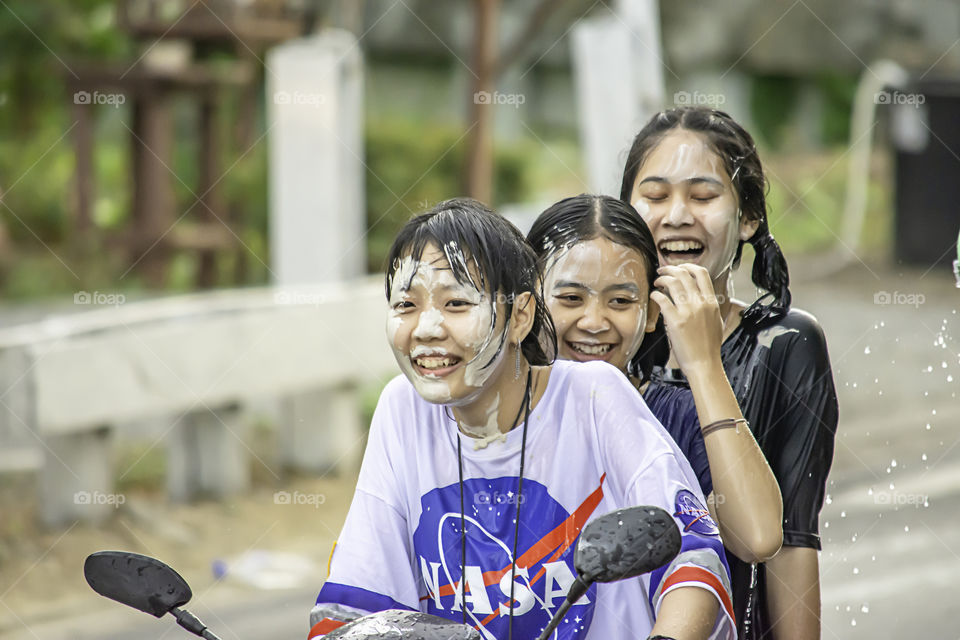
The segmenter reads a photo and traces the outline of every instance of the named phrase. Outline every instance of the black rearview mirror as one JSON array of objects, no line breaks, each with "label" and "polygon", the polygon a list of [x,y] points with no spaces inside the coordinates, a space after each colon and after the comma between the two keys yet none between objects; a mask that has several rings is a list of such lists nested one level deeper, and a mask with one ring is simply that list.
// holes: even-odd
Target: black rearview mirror
[{"label": "black rearview mirror", "polygon": [[638,506],[619,510],[601,516],[590,522],[581,532],[574,556],[574,563],[578,576],[570,588],[566,599],[541,634],[539,640],[544,640],[550,636],[570,607],[586,593],[592,583],[599,582],[610,582],[635,577],[654,570],[670,562],[681,550],[681,534],[675,521],[664,509],[654,506]]},{"label": "black rearview mirror", "polygon": [[589,523],[582,532],[575,551],[574,564],[581,579],[586,582],[611,582],[641,575],[664,565],[677,555],[681,546],[681,535],[673,518],[665,510],[651,506],[641,506],[616,511],[600,517]]},{"label": "black rearview mirror", "polygon": [[193,594],[187,583],[176,571],[159,560],[131,552],[113,551],[101,551],[88,556],[84,564],[84,575],[91,588],[101,595],[159,618],[190,600]]}]

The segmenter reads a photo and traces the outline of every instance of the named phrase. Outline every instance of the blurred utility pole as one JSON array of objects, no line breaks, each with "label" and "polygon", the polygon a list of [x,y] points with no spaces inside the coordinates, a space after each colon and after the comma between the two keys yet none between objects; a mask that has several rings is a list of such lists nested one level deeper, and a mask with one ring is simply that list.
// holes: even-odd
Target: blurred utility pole
[{"label": "blurred utility pole", "polygon": [[492,196],[493,154],[492,135],[493,97],[496,76],[499,0],[474,0],[475,25],[472,64],[474,80],[472,84],[472,102],[470,108],[469,131],[466,164],[466,179],[465,190],[469,196],[489,204]]},{"label": "blurred utility pole", "polygon": [[490,205],[493,193],[493,116],[496,103],[494,95],[498,78],[511,66],[515,64],[528,54],[537,36],[553,13],[564,4],[565,0],[541,0],[530,12],[524,25],[510,43],[503,48],[503,53],[498,53],[500,0],[474,0],[474,35],[472,57],[472,70],[474,77],[470,91],[469,127],[464,190],[468,195]]}]

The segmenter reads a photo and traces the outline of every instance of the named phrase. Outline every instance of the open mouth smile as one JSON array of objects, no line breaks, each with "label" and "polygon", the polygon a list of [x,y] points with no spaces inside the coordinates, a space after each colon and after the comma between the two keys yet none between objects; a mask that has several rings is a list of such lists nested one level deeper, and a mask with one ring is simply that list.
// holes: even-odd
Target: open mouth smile
[{"label": "open mouth smile", "polygon": [[454,371],[462,360],[459,357],[448,354],[423,354],[410,358],[416,371],[421,375],[431,377],[445,377]]},{"label": "open mouth smile", "polygon": [[566,341],[576,360],[580,361],[595,360],[606,360],[612,351],[615,345],[610,343],[588,343],[582,342]]},{"label": "open mouth smile", "polygon": [[672,263],[695,261],[703,254],[705,247],[700,241],[689,239],[672,239],[659,242],[657,246],[660,254],[665,262]]}]

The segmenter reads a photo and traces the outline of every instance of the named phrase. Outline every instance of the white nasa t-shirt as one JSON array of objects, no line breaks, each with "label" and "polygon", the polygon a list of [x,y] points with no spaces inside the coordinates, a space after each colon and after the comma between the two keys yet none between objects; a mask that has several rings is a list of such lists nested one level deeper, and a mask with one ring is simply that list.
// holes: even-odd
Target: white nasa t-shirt
[{"label": "white nasa t-shirt", "polygon": [[392,608],[413,609],[459,621],[464,617],[460,586],[461,566],[465,564],[466,620],[487,639],[507,637],[510,585],[517,506],[520,510],[513,629],[514,638],[536,638],[562,603],[574,578],[573,555],[580,529],[593,518],[616,509],[636,505],[658,505],[673,514],[683,536],[682,553],[668,566],[638,578],[594,586],[571,608],[552,637],[563,639],[645,638],[650,632],[662,595],[676,587],[695,586],[710,590],[721,605],[711,638],[735,638],[728,574],[720,536],[705,507],[696,477],[670,437],[621,373],[606,363],[555,362],[546,391],[529,416],[522,496],[517,493],[523,427],[519,426],[485,448],[476,451],[470,438],[462,437],[463,500],[467,539],[465,560],[461,552],[461,503],[457,456],[457,426],[441,406],[425,402],[402,375],[387,384],[377,405],[353,502],[332,557],[330,573],[314,608],[312,637],[332,629],[331,612],[367,613]]}]

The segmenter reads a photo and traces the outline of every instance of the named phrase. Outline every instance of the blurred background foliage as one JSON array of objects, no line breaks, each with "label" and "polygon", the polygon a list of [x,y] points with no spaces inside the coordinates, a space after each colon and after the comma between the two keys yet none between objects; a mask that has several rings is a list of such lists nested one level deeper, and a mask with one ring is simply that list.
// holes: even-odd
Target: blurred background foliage
[{"label": "blurred background foliage", "polygon": [[[115,0],[48,0],[16,3],[16,11],[0,11],[0,191],[0,294],[5,300],[61,296],[81,289],[135,292],[145,287],[125,254],[107,240],[131,221],[130,105],[97,108],[94,156],[96,190],[93,212],[98,244],[77,256],[68,236],[75,162],[71,139],[73,99],[66,88],[72,65],[85,61],[131,63],[142,53],[117,25]],[[832,245],[843,204],[846,174],[845,148],[856,75],[832,71],[812,79],[819,96],[820,140],[799,140],[791,121],[802,90],[797,78],[785,75],[754,75],[750,87],[751,124],[770,176],[771,226],[788,254],[822,250]],[[412,215],[441,200],[461,194],[465,150],[461,118],[468,97],[464,90],[454,97],[465,105],[453,106],[454,117],[443,120],[421,117],[409,109],[384,117],[384,104],[368,104],[365,140],[368,270],[380,271],[395,232]],[[514,203],[548,203],[584,190],[576,128],[557,126],[547,118],[529,123],[537,132],[496,138],[493,207]],[[219,286],[255,285],[269,282],[267,153],[261,91],[257,143],[248,149],[225,147],[221,166],[228,169],[221,186],[242,251],[226,253],[218,259]],[[176,104],[174,162],[177,217],[193,205],[198,176],[195,109],[185,102]],[[875,249],[889,242],[891,191],[888,166],[880,158],[870,192],[866,246]],[[368,56],[367,96],[379,96],[400,85],[395,69],[405,61],[377,51]],[[180,251],[171,261],[168,290],[181,291],[193,288],[198,259]],[[415,58],[409,61],[416,74],[433,73],[445,83],[455,62],[423,64]],[[227,119],[239,108],[237,95],[227,96]],[[435,94],[426,98],[436,110]]]},{"label": "blurred background foliage", "polygon": [[[451,125],[433,126],[422,129],[401,121],[381,120],[367,123],[365,140],[367,172],[366,176],[368,239],[368,269],[372,272],[383,271],[390,246],[397,233],[407,220],[438,202],[460,193],[459,185],[465,163],[464,146],[457,143],[463,136],[462,129]],[[536,150],[521,143],[508,147],[501,145],[495,148],[494,207],[504,203],[521,202],[531,195],[530,170]]]}]

